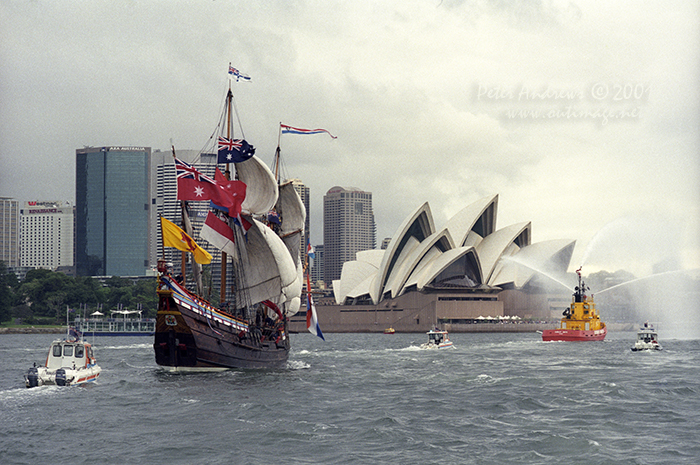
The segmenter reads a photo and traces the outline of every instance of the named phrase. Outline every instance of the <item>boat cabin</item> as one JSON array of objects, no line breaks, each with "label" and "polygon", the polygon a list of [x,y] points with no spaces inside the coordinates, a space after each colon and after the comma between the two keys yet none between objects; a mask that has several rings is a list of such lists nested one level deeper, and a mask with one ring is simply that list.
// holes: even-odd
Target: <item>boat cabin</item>
[{"label": "boat cabin", "polygon": [[653,343],[657,342],[658,338],[658,336],[656,332],[652,330],[646,329],[645,330],[639,331],[637,335],[637,340],[641,342],[649,343]]},{"label": "boat cabin", "polygon": [[60,341],[54,341],[50,347],[45,366],[50,369],[87,367],[88,365],[96,363],[95,361],[91,345],[81,341],[71,341],[64,340]]},{"label": "boat cabin", "polygon": [[448,333],[446,331],[432,330],[427,333],[429,337],[429,343],[432,344],[438,345],[444,342]]}]

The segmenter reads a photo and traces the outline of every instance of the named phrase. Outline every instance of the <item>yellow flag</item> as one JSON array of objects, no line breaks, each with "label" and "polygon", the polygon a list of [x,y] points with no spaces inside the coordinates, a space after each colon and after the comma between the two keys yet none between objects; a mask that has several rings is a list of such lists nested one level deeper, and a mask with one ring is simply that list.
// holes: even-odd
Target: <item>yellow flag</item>
[{"label": "yellow flag", "polygon": [[200,264],[209,264],[212,259],[212,255],[208,252],[196,244],[193,239],[175,224],[161,216],[161,228],[164,247],[173,247],[179,250],[193,253],[195,261]]}]

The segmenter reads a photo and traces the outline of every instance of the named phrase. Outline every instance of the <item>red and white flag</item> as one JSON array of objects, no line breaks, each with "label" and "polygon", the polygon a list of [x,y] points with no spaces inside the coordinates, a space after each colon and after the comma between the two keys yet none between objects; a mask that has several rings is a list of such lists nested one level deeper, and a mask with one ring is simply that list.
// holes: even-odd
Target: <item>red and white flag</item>
[{"label": "red and white flag", "polygon": [[200,232],[200,237],[208,242],[218,249],[225,252],[230,255],[234,255],[236,254],[234,234],[232,230],[225,221],[218,218],[213,212],[209,212],[205,222]]}]

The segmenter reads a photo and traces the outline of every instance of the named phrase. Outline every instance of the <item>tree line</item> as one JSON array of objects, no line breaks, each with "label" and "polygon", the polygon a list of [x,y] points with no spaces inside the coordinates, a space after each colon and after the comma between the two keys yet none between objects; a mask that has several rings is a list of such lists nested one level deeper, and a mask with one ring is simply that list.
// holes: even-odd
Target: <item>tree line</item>
[{"label": "tree line", "polygon": [[0,323],[11,321],[18,319],[27,324],[65,324],[67,308],[76,309],[84,307],[87,314],[97,310],[99,304],[104,314],[109,315],[109,310],[123,309],[136,310],[139,303],[142,307],[144,317],[155,317],[157,308],[156,278],[134,282],[129,279],[118,277],[107,278],[104,282],[89,276],[72,277],[62,273],[43,269],[30,270],[21,282],[13,272],[8,270],[5,262],[0,262]]}]

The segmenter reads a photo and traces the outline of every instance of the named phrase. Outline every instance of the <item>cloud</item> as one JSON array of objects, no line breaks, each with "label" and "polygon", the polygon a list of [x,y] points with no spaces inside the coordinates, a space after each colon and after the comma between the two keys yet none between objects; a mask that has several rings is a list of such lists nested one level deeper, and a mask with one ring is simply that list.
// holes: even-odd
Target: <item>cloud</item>
[{"label": "cloud", "polygon": [[419,205],[429,200],[438,225],[474,200],[499,193],[498,226],[532,220],[534,241],[562,238],[578,240],[573,262],[579,260],[587,243],[610,222],[629,216],[686,225],[678,247],[699,267],[700,133],[697,6],[680,2],[640,7],[633,3],[577,4],[570,2],[411,1],[405,2],[184,2],[67,2],[39,0],[0,3],[0,25],[4,32],[0,61],[0,195],[21,199],[74,199],[74,150],[85,145],[141,145],[167,150],[171,142],[181,149],[202,149],[213,134],[227,85],[226,69],[229,62],[254,78],[248,83],[235,83],[234,90],[243,133],[264,160],[271,162],[277,145],[279,122],[300,127],[324,127],[339,137],[282,135],[281,142],[285,173],[311,187],[312,241],[322,241],[322,195],[335,184],[372,191],[380,243]]}]

